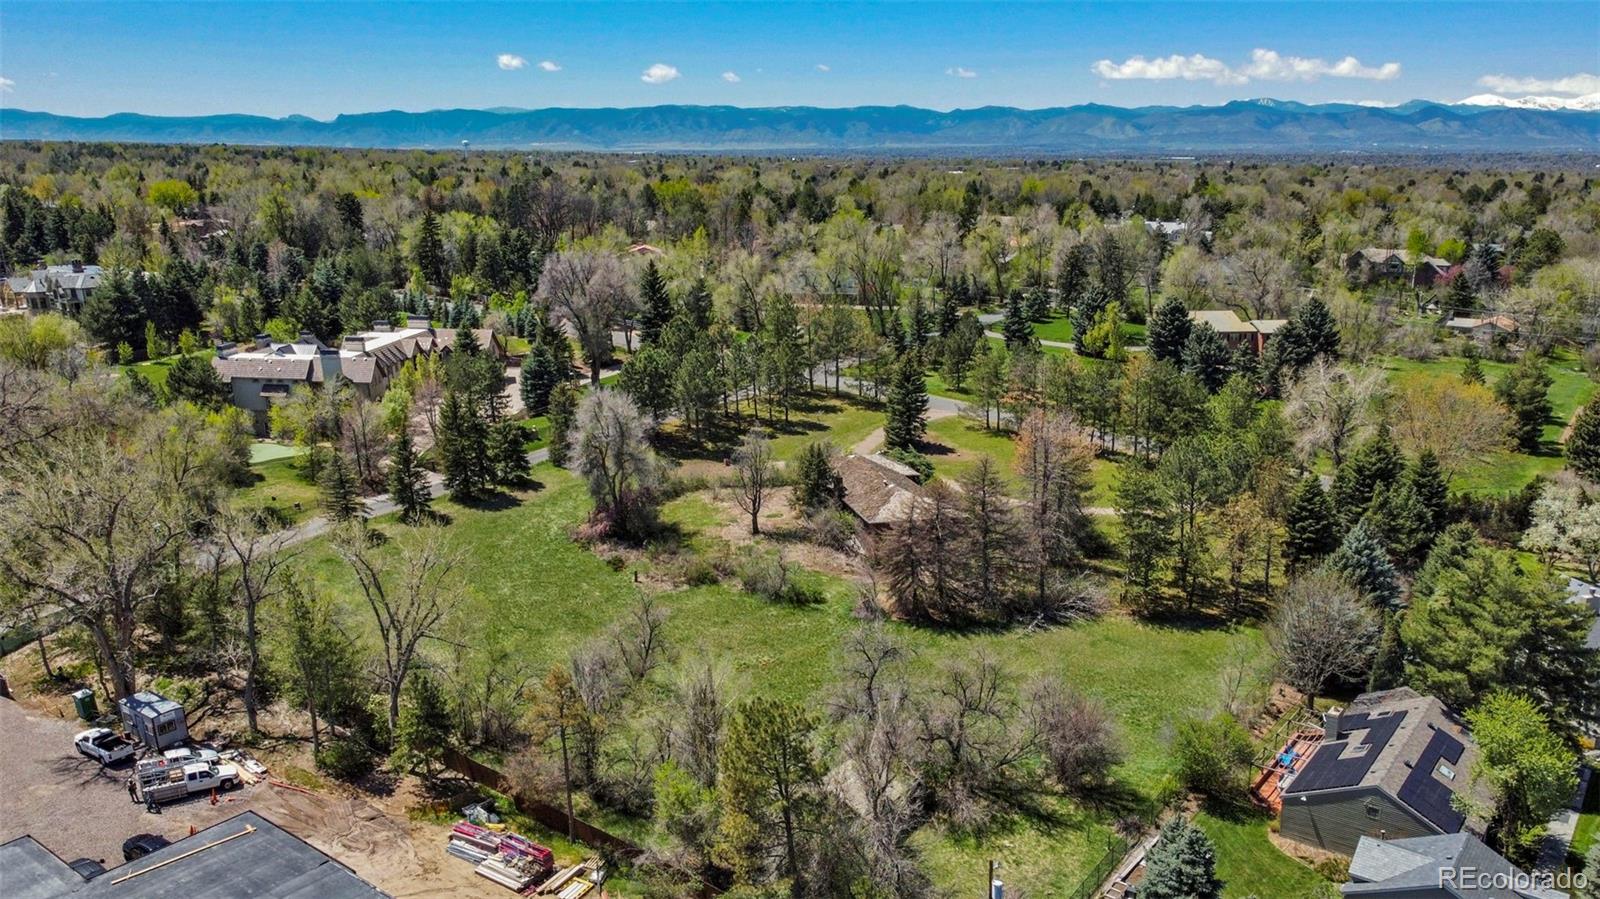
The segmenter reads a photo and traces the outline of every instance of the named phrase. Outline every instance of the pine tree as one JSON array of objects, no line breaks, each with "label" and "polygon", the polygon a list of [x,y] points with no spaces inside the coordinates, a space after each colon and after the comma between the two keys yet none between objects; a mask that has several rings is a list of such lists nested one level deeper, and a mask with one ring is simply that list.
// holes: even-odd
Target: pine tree
[{"label": "pine tree", "polygon": [[1567,440],[1565,450],[1569,465],[1581,475],[1591,480],[1600,480],[1600,401],[1592,401],[1579,412]]},{"label": "pine tree", "polygon": [[1190,337],[1192,326],[1185,304],[1178,298],[1174,296],[1165,299],[1157,308],[1148,324],[1147,337],[1148,350],[1154,359],[1182,365],[1184,347]]},{"label": "pine tree", "polygon": [[425,472],[421,465],[408,428],[401,428],[391,453],[388,475],[388,487],[391,498],[400,511],[402,521],[412,525],[422,521],[428,513],[430,497]]},{"label": "pine tree", "polygon": [[1380,609],[1392,610],[1398,607],[1400,597],[1399,576],[1380,539],[1364,518],[1353,527],[1337,549],[1324,562],[1323,568],[1338,575],[1358,590]]},{"label": "pine tree", "polygon": [[651,258],[642,274],[639,287],[640,323],[641,343],[648,344],[656,342],[675,312],[670,294],[655,260]]},{"label": "pine tree", "polygon": [[562,380],[551,393],[548,412],[549,428],[549,460],[556,465],[562,467],[567,466],[570,456],[570,438],[577,411],[578,399],[577,390],[568,382]]},{"label": "pine tree", "polygon": [[1336,540],[1333,510],[1327,494],[1314,476],[1302,480],[1296,489],[1286,516],[1285,559],[1291,570],[1298,570],[1333,550]]},{"label": "pine tree", "polygon": [[1057,307],[1064,312],[1069,312],[1074,309],[1089,283],[1088,260],[1088,251],[1086,246],[1079,244],[1072,247],[1062,261],[1057,277]]},{"label": "pine tree", "polygon": [[1523,452],[1536,453],[1540,449],[1543,427],[1553,408],[1548,396],[1552,380],[1541,358],[1528,353],[1495,384],[1493,389],[1496,396],[1512,415],[1514,420],[1513,435]]},{"label": "pine tree", "polygon": [[682,301],[682,310],[688,317],[697,332],[704,332],[709,329],[712,317],[712,298],[705,277],[695,279]]},{"label": "pine tree", "polygon": [[477,406],[455,391],[449,391],[441,408],[438,443],[445,487],[457,500],[468,501],[481,497],[490,483],[492,474],[488,453],[488,427]]},{"label": "pine tree", "polygon": [[842,497],[843,485],[832,463],[833,447],[824,441],[817,441],[809,444],[803,449],[797,463],[796,480],[794,491],[795,502],[803,509],[811,511],[834,506]]},{"label": "pine tree", "polygon": [[1464,362],[1461,377],[1464,382],[1471,384],[1484,384],[1486,379],[1481,365],[1480,354],[1477,349],[1476,344],[1468,343],[1463,351]]},{"label": "pine tree", "polygon": [[431,285],[441,290],[448,286],[448,279],[445,268],[445,259],[438,221],[432,210],[426,210],[418,230],[414,250],[414,261],[426,281]]},{"label": "pine tree", "polygon": [[1002,325],[1002,335],[1008,348],[1014,351],[1020,348],[1031,346],[1034,340],[1032,325],[1026,314],[1020,292],[1013,291],[1007,300]]},{"label": "pine tree", "polygon": [[1171,508],[1153,473],[1136,463],[1125,465],[1116,489],[1116,505],[1120,512],[1122,528],[1122,554],[1127,566],[1126,585],[1137,600],[1146,601],[1156,593],[1156,574],[1170,550],[1172,525]]},{"label": "pine tree", "polygon": [[487,446],[488,460],[493,473],[494,482],[503,486],[519,485],[529,477],[530,465],[523,445],[528,433],[519,423],[507,421],[496,424],[490,431]]},{"label": "pine tree", "polygon": [[1404,645],[1400,634],[1399,615],[1389,613],[1385,618],[1385,625],[1369,677],[1367,687],[1368,691],[1379,691],[1393,688],[1401,684],[1404,676]]},{"label": "pine tree", "polygon": [[1352,527],[1371,507],[1374,499],[1395,485],[1404,470],[1404,459],[1385,426],[1380,429],[1346,458],[1335,474],[1333,486],[1333,505],[1338,510],[1339,520],[1345,528]]},{"label": "pine tree", "polygon": [[1331,360],[1339,358],[1340,338],[1337,323],[1331,312],[1322,300],[1314,296],[1294,312],[1292,319],[1311,359],[1321,356]]},{"label": "pine tree", "polygon": [[1435,534],[1446,526],[1448,515],[1448,487],[1437,456],[1432,450],[1424,448],[1407,469],[1406,476],[1419,501],[1427,513],[1430,531]]},{"label": "pine tree", "polygon": [[362,514],[363,504],[357,493],[355,473],[349,461],[342,453],[334,451],[321,471],[320,483],[323,511],[328,519],[335,522],[348,521]]},{"label": "pine tree", "polygon": [[1208,836],[1179,815],[1165,825],[1146,858],[1145,874],[1138,891],[1139,899],[1221,899],[1224,883],[1216,875],[1216,850]]},{"label": "pine tree", "polygon": [[1194,376],[1211,394],[1217,391],[1228,378],[1231,355],[1224,341],[1209,323],[1202,323],[1192,330],[1182,350],[1182,365],[1185,372]]},{"label": "pine tree", "polygon": [[886,407],[885,440],[888,449],[913,450],[926,431],[927,396],[922,369],[912,354],[907,354],[897,363]]},{"label": "pine tree", "polygon": [[1071,315],[1071,321],[1076,349],[1081,353],[1084,349],[1084,339],[1096,320],[1111,301],[1109,296],[1100,284],[1095,283],[1086,287],[1073,307]]}]

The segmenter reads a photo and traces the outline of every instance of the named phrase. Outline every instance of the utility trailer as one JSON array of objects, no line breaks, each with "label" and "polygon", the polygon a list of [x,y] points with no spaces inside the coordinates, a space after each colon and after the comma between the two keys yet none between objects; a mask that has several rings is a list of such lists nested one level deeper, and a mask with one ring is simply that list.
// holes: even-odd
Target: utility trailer
[{"label": "utility trailer", "polygon": [[161,751],[183,743],[189,739],[185,710],[181,704],[149,691],[141,691],[118,701],[118,711],[124,730],[153,750]]}]

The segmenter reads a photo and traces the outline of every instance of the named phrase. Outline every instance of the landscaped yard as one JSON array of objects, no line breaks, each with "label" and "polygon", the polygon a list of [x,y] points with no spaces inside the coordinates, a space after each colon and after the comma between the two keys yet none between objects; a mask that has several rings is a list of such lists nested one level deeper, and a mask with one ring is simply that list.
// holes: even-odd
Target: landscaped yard
[{"label": "landscaped yard", "polygon": [[1309,899],[1318,885],[1327,882],[1317,871],[1280,851],[1268,838],[1269,817],[1255,810],[1247,807],[1199,812],[1193,821],[1215,842],[1217,853],[1217,874],[1226,883],[1224,899],[1241,899],[1251,896],[1279,899]]},{"label": "landscaped yard", "polygon": [[299,522],[313,516],[319,507],[319,491],[316,485],[306,480],[301,474],[296,456],[285,456],[250,465],[255,482],[237,493],[239,500],[245,503],[259,503],[275,507],[288,521]]},{"label": "landscaped yard", "polygon": [[[169,356],[137,363],[123,367],[123,371],[137,371],[147,379],[152,385],[158,388],[164,386],[171,368],[181,357],[178,353]],[[212,358],[215,354],[214,349],[207,348],[203,350],[197,350],[192,355],[207,359]]]}]

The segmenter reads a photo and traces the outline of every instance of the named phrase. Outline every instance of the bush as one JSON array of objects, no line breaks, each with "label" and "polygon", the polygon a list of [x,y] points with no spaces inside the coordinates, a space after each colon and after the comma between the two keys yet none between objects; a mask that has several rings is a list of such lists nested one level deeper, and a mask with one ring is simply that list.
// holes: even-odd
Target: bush
[{"label": "bush", "polygon": [[798,584],[791,580],[789,566],[780,556],[761,553],[750,553],[738,565],[738,577],[745,590],[768,601],[797,605],[821,604],[825,598],[819,589]]},{"label": "bush", "polygon": [[1224,798],[1242,789],[1242,775],[1252,759],[1254,750],[1252,740],[1243,726],[1231,714],[1219,713],[1209,718],[1187,717],[1176,725],[1173,750],[1178,760],[1179,778],[1192,791],[1214,797]]},{"label": "bush", "polygon": [[696,555],[687,559],[683,564],[680,572],[679,579],[684,586],[693,587],[711,586],[720,582],[722,576],[715,565],[709,560],[702,556]]},{"label": "bush", "polygon": [[913,450],[899,449],[888,449],[883,452],[885,457],[901,463],[917,471],[921,481],[928,481],[934,474],[934,466],[931,460],[921,453]]},{"label": "bush", "polygon": [[806,530],[810,541],[820,546],[839,551],[849,550],[857,535],[857,523],[852,514],[835,509],[822,509],[811,514],[806,521]]},{"label": "bush", "polygon": [[315,754],[315,764],[319,770],[335,778],[346,781],[354,781],[372,772],[376,763],[376,756],[362,741],[351,739],[342,739],[325,743],[320,751]]}]

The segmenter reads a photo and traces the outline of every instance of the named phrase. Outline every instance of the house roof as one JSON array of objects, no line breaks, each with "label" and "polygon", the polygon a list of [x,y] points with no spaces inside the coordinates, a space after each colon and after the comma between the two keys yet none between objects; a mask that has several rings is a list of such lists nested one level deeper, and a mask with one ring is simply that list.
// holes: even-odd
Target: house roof
[{"label": "house roof", "polygon": [[119,899],[164,899],[180,895],[186,899],[226,899],[245,895],[257,899],[386,899],[387,895],[320,851],[256,813],[246,811],[141,858],[87,881],[28,835],[0,845],[0,863],[7,899],[56,899],[60,897],[115,897]]},{"label": "house roof", "polygon": [[1405,688],[1360,695],[1339,717],[1338,734],[1331,731],[1295,777],[1283,788],[1286,797],[1354,790],[1379,789],[1445,834],[1460,831],[1469,819],[1453,807],[1452,798],[1459,791],[1472,789],[1466,777],[1478,753],[1468,731],[1440,701]]},{"label": "house roof", "polygon": [[1256,319],[1249,322],[1252,327],[1260,333],[1270,335],[1275,333],[1288,323],[1288,319]]},{"label": "house roof", "polygon": [[1567,589],[1570,600],[1587,606],[1594,618],[1586,640],[1586,647],[1592,649],[1600,649],[1600,587],[1577,578],[1568,578]]},{"label": "house roof", "polygon": [[1251,324],[1240,319],[1237,314],[1230,310],[1193,310],[1188,313],[1191,322],[1208,324],[1220,334],[1233,333],[1255,333],[1257,329]]},{"label": "house roof", "polygon": [[[1552,889],[1539,889],[1532,879],[1474,836],[1463,833],[1387,841],[1362,835],[1350,864],[1350,882],[1340,888],[1345,896],[1397,896],[1434,895],[1431,891],[1444,890],[1446,894],[1467,899],[1569,899],[1566,893]],[[1470,881],[1464,875],[1470,869],[1474,875]]]},{"label": "house roof", "polygon": [[835,466],[844,487],[843,504],[867,524],[876,525],[894,523],[908,519],[913,505],[923,494],[921,486],[904,474],[889,467],[877,456],[865,457],[852,454],[839,459]]}]

